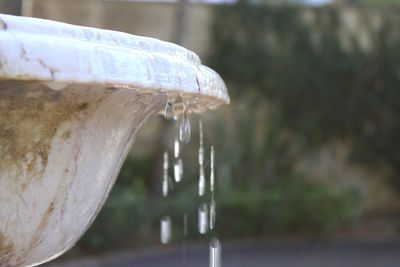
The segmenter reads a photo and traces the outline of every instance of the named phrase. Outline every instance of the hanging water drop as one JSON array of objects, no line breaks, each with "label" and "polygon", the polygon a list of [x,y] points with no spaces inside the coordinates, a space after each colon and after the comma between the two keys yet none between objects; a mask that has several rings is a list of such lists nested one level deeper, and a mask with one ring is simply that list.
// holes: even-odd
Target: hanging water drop
[{"label": "hanging water drop", "polygon": [[171,223],[171,218],[168,216],[166,216],[162,218],[160,222],[160,239],[162,244],[168,244],[171,239],[171,234],[172,230]]},{"label": "hanging water drop", "polygon": [[209,254],[210,252],[209,258],[210,256],[210,262],[209,266],[212,267],[221,267],[221,245],[220,241],[216,238],[213,238],[210,242],[210,249]]},{"label": "hanging water drop", "polygon": [[216,214],[216,205],[214,197],[214,195],[211,196],[210,209],[210,223],[209,221],[210,230],[213,230],[215,226]]},{"label": "hanging water drop", "polygon": [[199,232],[200,234],[204,234],[207,232],[208,228],[208,209],[207,204],[204,204],[204,203],[199,206],[198,215],[198,222]]},{"label": "hanging water drop", "polygon": [[214,148],[215,147],[211,146],[210,157],[210,191],[213,192],[214,192],[215,176],[214,164],[215,162],[215,153]]},{"label": "hanging water drop", "polygon": [[168,195],[169,187],[168,167],[168,152],[164,152],[163,159],[163,172],[162,189],[162,193],[165,198]]},{"label": "hanging water drop", "polygon": [[180,124],[179,133],[180,141],[184,143],[189,143],[190,139],[191,132],[191,128],[189,119],[188,114],[188,110],[187,103],[184,103],[183,106],[183,114],[182,119]]},{"label": "hanging water drop", "polygon": [[174,118],[174,103],[172,101],[168,100],[165,106],[164,112],[164,116],[165,118],[166,119],[170,120]]}]

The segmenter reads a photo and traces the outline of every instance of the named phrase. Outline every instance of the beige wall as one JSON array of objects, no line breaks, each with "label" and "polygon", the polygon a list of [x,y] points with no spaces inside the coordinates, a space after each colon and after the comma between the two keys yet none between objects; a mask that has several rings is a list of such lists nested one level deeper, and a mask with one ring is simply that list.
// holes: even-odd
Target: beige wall
[{"label": "beige wall", "polygon": [[[126,32],[138,35],[142,35],[156,38],[167,41],[172,41],[174,34],[176,9],[174,4],[168,3],[151,3],[139,2],[88,0],[24,0],[23,12],[25,16],[32,16],[65,22],[74,24]],[[188,13],[188,28],[184,46],[194,51],[202,57],[206,56],[209,43],[209,30],[212,18],[212,7],[206,5],[196,4],[190,6]]]}]

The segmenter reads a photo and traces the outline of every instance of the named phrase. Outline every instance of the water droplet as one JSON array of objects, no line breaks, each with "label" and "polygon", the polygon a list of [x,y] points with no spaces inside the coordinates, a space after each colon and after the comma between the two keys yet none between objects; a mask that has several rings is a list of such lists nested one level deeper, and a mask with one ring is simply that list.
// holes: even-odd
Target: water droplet
[{"label": "water droplet", "polygon": [[165,198],[168,195],[169,187],[168,167],[168,152],[164,152],[163,159],[163,172],[162,189],[162,193]]},{"label": "water droplet", "polygon": [[204,165],[204,152],[203,135],[203,129],[202,120],[200,120],[199,123],[199,154],[198,158],[199,162],[200,165]]},{"label": "water droplet", "polygon": [[199,185],[198,183],[199,189],[199,196],[203,196],[205,192],[205,179],[204,160],[204,154],[203,135],[203,131],[202,120],[200,120],[199,123],[199,153],[198,157],[199,163]]},{"label": "water droplet", "polygon": [[199,189],[198,187],[199,191],[199,196],[203,196],[205,192],[205,186],[206,188],[205,182],[205,178],[204,167],[205,166],[201,165],[199,167],[199,185],[198,183]]},{"label": "water droplet", "polygon": [[181,182],[183,174],[183,164],[182,159],[177,159],[174,164],[174,176],[175,182]]},{"label": "water droplet", "polygon": [[215,159],[215,153],[214,148],[215,147],[211,146],[210,157],[210,191],[213,192],[214,192],[215,176],[215,171],[214,167]]},{"label": "water droplet", "polygon": [[209,258],[210,256],[210,262],[209,266],[212,267],[221,267],[221,245],[220,241],[216,238],[213,238],[210,242],[210,252]]},{"label": "water droplet", "polygon": [[162,187],[163,195],[164,197],[168,196],[168,190],[169,192],[168,188],[169,190],[168,186],[169,188],[168,182],[168,178],[164,179],[166,178],[163,179]]},{"label": "water droplet", "polygon": [[189,119],[188,114],[187,105],[185,102],[183,105],[183,116],[180,124],[179,133],[180,141],[184,143],[188,143],[190,142],[191,128]]},{"label": "water droplet", "polygon": [[162,244],[167,244],[171,239],[171,234],[172,230],[171,223],[171,219],[169,216],[165,216],[161,219],[160,224],[160,239]]},{"label": "water droplet", "polygon": [[210,230],[213,230],[215,226],[216,214],[216,205],[214,197],[214,195],[213,194],[211,198],[210,209],[210,220],[209,224],[210,226]]},{"label": "water droplet", "polygon": [[179,158],[180,151],[180,147],[179,140],[177,139],[175,139],[174,144],[174,156],[175,158]]},{"label": "water droplet", "polygon": [[166,150],[163,155],[163,168],[164,172],[168,172],[168,153]]},{"label": "water droplet", "polygon": [[199,206],[198,215],[198,225],[200,234],[204,234],[207,232],[208,228],[208,209],[207,204],[204,204],[204,203]]},{"label": "water droplet", "polygon": [[170,120],[174,118],[174,103],[172,101],[168,100],[165,106],[164,115],[165,119],[166,119]]},{"label": "water droplet", "polygon": [[176,182],[180,182],[182,178],[183,172],[183,166],[182,159],[179,158],[180,150],[180,144],[178,139],[175,139],[174,144],[174,155],[175,159],[174,168],[174,178]]}]

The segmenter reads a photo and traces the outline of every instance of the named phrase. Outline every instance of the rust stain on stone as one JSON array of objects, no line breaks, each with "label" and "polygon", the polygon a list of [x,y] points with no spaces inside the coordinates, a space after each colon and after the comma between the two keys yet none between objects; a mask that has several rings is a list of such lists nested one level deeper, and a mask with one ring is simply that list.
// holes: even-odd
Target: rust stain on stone
[{"label": "rust stain on stone", "polygon": [[[65,90],[59,91],[53,90],[41,84],[13,81],[0,81],[0,169],[3,171],[11,170],[15,171],[16,178],[21,177],[23,173],[27,174],[31,177],[41,177],[47,164],[52,141],[61,125],[81,114],[88,108],[89,104],[78,97],[74,98],[74,92],[70,90]],[[64,133],[64,138],[68,138],[72,133]],[[23,181],[25,185],[28,181]]]},{"label": "rust stain on stone", "polygon": [[45,237],[44,232],[49,222],[49,220],[51,216],[55,209],[56,203],[54,199],[50,204],[49,206],[42,217],[42,218],[39,225],[36,230],[34,235],[30,243],[29,247],[32,249],[33,249],[37,246],[42,242],[44,235]]},{"label": "rust stain on stone", "polygon": [[4,236],[2,232],[0,232],[0,266],[4,267],[7,266],[12,266],[11,263],[11,262],[15,255],[15,249],[13,244],[8,238]]},{"label": "rust stain on stone", "polygon": [[82,103],[78,105],[78,109],[79,111],[87,109],[88,105],[88,104],[89,103],[85,102],[83,103]]},{"label": "rust stain on stone", "polygon": [[63,140],[65,140],[69,139],[71,135],[71,131],[69,130],[67,130],[63,132],[62,136]]}]

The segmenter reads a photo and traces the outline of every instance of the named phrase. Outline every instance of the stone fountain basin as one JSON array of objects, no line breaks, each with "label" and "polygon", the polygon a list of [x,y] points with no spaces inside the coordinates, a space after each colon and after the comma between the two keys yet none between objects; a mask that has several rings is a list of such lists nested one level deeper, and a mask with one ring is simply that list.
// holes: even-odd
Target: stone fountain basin
[{"label": "stone fountain basin", "polygon": [[164,107],[168,97],[176,97],[179,93],[189,104],[189,111],[200,113],[228,103],[229,99],[224,82],[214,71],[202,65],[198,57],[192,52],[176,45],[150,38],[136,36],[123,33],[76,26],[40,19],[0,15],[0,266],[35,266],[57,257],[74,245],[93,221],[105,201],[140,126],[152,115],[160,112]]}]

